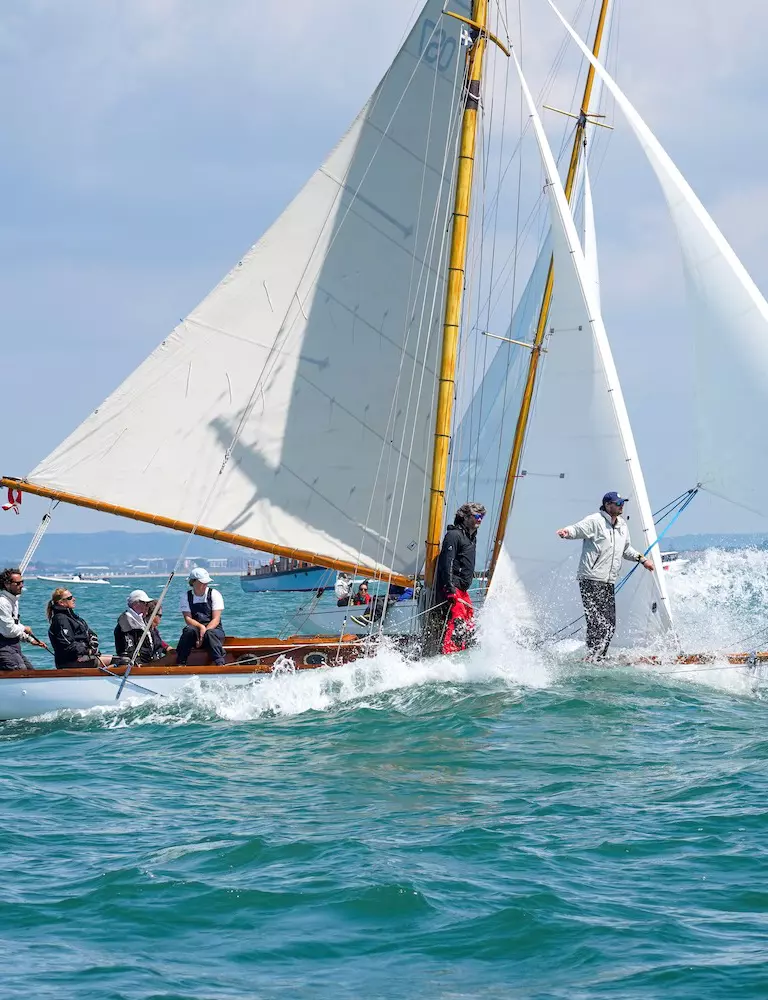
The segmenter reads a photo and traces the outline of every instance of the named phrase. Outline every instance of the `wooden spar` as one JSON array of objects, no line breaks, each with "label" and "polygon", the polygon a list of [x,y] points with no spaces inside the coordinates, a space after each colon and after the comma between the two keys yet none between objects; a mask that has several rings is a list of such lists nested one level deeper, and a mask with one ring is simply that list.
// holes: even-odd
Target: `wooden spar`
[{"label": "wooden spar", "polygon": [[[539,366],[551,303],[554,283],[554,257],[551,257],[534,340],[529,360],[526,381],[517,422],[488,573],[489,585],[493,576],[502,547],[520,468]],[[572,197],[581,151],[584,140],[595,76],[594,67],[590,64],[588,71],[580,114],[578,118],[565,186],[565,193],[569,204]],[[603,0],[595,35],[593,50],[595,57],[599,56],[611,0]]]},{"label": "wooden spar", "polygon": [[333,570],[343,571],[358,576],[363,575],[375,579],[384,579],[389,583],[410,588],[413,584],[413,579],[384,569],[379,569],[355,562],[333,558],[309,551],[276,544],[268,541],[250,538],[246,536],[177,520],[120,506],[41,486],[18,479],[3,477],[0,481],[0,486],[13,489],[73,505],[180,531],[238,546],[298,560]]},{"label": "wooden spar", "polygon": [[452,232],[444,316],[441,360],[439,376],[425,560],[426,584],[432,584],[441,542],[455,386],[457,354],[465,273],[480,91],[483,63],[487,40],[486,32],[488,0],[473,0],[471,25],[478,33],[468,56],[464,112],[462,121],[454,203]]}]

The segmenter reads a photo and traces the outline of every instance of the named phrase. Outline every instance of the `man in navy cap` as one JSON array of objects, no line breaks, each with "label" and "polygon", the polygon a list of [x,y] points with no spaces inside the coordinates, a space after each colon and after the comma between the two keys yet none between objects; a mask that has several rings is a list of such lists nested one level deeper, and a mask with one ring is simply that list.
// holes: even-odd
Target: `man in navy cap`
[{"label": "man in navy cap", "polygon": [[628,525],[622,516],[624,504],[628,501],[615,491],[604,494],[600,510],[577,523],[558,530],[557,534],[564,539],[581,539],[583,543],[581,558],[577,574],[586,618],[586,643],[589,660],[602,660],[605,656],[616,629],[615,586],[620,574],[623,559],[642,564],[649,572],[654,570],[653,562],[630,545]]}]

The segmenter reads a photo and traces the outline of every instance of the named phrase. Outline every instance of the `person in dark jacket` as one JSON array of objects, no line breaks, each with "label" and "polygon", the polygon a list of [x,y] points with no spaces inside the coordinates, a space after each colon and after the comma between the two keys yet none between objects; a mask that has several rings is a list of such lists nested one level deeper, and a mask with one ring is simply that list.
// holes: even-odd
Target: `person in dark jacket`
[{"label": "person in dark jacket", "polygon": [[171,649],[170,645],[163,640],[159,632],[159,628],[163,615],[163,611],[162,607],[157,600],[149,600],[147,607],[147,619],[152,622],[150,633],[152,641],[152,660],[158,660],[165,656]]},{"label": "person in dark jacket", "polygon": [[446,615],[442,646],[442,653],[456,652],[467,648],[473,641],[475,628],[474,611],[468,591],[474,578],[476,555],[476,539],[478,528],[486,513],[485,506],[471,501],[458,509],[453,524],[448,527],[438,559],[436,575],[436,597],[446,604]]},{"label": "person in dark jacket", "polygon": [[[132,658],[142,639],[146,625],[146,613],[150,598],[143,590],[134,590],[128,596],[126,609],[119,617],[114,632],[115,650],[118,655]],[[151,639],[148,632],[134,661],[138,663],[148,663],[151,659]]]},{"label": "person in dark jacket", "polygon": [[53,650],[56,668],[73,668],[87,666],[111,666],[118,658],[98,653],[98,637],[89,627],[86,621],[74,612],[75,596],[66,588],[57,588],[53,593],[46,610],[49,626],[48,632]]}]

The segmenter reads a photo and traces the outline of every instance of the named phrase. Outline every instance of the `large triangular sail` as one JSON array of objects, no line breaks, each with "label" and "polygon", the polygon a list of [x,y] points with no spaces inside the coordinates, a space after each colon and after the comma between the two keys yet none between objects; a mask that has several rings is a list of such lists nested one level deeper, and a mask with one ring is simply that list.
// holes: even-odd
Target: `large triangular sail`
[{"label": "large triangular sail", "polygon": [[698,478],[706,490],[768,517],[768,496],[761,459],[764,448],[764,415],[768,410],[768,303],[690,186],[624,93],[554,6],[555,12],[609,89],[637,137],[661,185],[678,236],[695,323],[693,327],[698,387]]},{"label": "large triangular sail", "polygon": [[[196,523],[318,555],[413,574],[423,561],[425,494],[430,475],[435,375],[445,271],[445,250],[465,61],[459,21],[443,16],[440,0],[429,0],[385,77],[342,141],[264,236],[133,374],[26,478],[35,486],[192,524]],[[229,450],[229,463],[215,490],[210,489]]]},{"label": "large triangular sail", "polygon": [[[541,376],[524,452],[523,468],[506,534],[500,575],[515,586],[537,629],[558,640],[578,631],[581,611],[575,577],[580,547],[557,538],[555,529],[578,520],[595,509],[603,492],[614,489],[630,498],[629,521],[634,544],[643,551],[656,540],[651,511],[618,378],[597,301],[594,277],[589,270],[553,157],[529,91],[520,73],[547,177],[551,204],[555,283]],[[666,630],[671,623],[660,558],[656,546],[651,555],[657,572],[636,571],[621,593],[618,640],[624,644],[639,644]]]}]

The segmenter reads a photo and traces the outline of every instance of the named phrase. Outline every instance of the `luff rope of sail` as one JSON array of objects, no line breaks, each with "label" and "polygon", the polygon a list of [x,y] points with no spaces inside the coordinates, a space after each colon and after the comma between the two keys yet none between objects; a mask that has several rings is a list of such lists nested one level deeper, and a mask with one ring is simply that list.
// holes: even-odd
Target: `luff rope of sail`
[{"label": "luff rope of sail", "polygon": [[[351,572],[358,568],[358,573],[364,573],[373,579],[389,578],[389,571],[346,560],[338,560],[316,553],[249,537],[204,526],[199,524],[193,534],[245,548],[253,549],[306,562],[329,569]],[[0,485],[17,487],[24,492],[70,504],[191,534],[195,525],[166,517],[130,509],[26,482],[25,480],[3,477],[0,481]],[[392,582],[404,586],[409,585],[411,578],[392,572]]]}]

